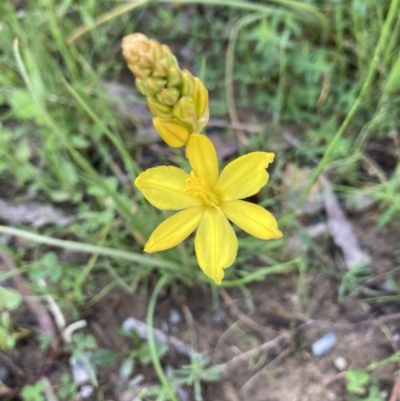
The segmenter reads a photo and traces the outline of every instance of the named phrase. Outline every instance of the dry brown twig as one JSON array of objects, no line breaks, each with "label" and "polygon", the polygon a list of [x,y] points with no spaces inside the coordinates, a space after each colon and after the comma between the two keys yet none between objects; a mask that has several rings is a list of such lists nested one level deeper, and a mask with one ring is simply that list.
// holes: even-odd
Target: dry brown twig
[{"label": "dry brown twig", "polygon": [[323,187],[323,200],[328,222],[328,227],[333,240],[337,246],[341,249],[347,269],[350,270],[357,266],[364,265],[370,263],[370,257],[361,249],[357,238],[354,232],[352,225],[347,218],[335,194],[329,181],[326,177],[321,175],[320,180]]},{"label": "dry brown twig", "polygon": [[268,350],[276,347],[280,345],[283,340],[288,340],[288,334],[284,333],[276,337],[272,340],[264,343],[259,346],[252,349],[234,357],[227,362],[220,364],[216,365],[215,367],[222,371],[224,374],[228,374],[229,371],[240,363],[244,362],[251,358],[254,354]]},{"label": "dry brown twig", "polygon": [[59,342],[53,322],[48,312],[39,300],[38,302],[36,295],[26,283],[22,276],[18,273],[18,269],[11,257],[4,251],[0,250],[0,258],[9,271],[17,273],[13,275],[12,280],[16,289],[23,295],[29,309],[33,315],[34,315],[41,330],[41,334],[52,339],[51,346],[53,352],[58,352],[59,346]]},{"label": "dry brown twig", "polygon": [[399,399],[400,389],[400,375],[398,371],[397,373],[397,377],[394,383],[389,401],[396,401]]},{"label": "dry brown twig", "polygon": [[240,389],[239,393],[243,396],[243,399],[250,399],[248,395],[248,392],[253,388],[255,383],[260,376],[260,375],[264,373],[266,369],[271,368],[271,366],[276,364],[276,363],[281,361],[290,355],[292,351],[291,347],[290,346],[286,348],[279,354],[279,355],[264,366],[259,370],[244,383]]},{"label": "dry brown twig", "polygon": [[235,303],[227,292],[222,287],[219,292],[224,301],[230,309],[233,314],[240,320],[246,324],[252,329],[262,334],[268,333],[269,334],[272,332],[277,333],[277,331],[271,328],[263,326],[259,324],[250,318],[242,312],[240,310],[235,304]]},{"label": "dry brown twig", "polygon": [[[332,186],[325,173],[320,175],[319,180],[323,189],[323,200],[328,222],[328,228],[332,238],[335,243],[342,251],[347,269],[351,269],[357,266],[370,263],[370,257],[361,249],[357,238],[355,234],[351,223],[347,218],[335,194],[332,189]],[[303,144],[299,140],[289,133],[285,133],[284,137],[287,142],[298,149],[305,151]],[[318,160],[314,158],[314,162],[318,164]]]},{"label": "dry brown twig", "polygon": [[328,73],[326,72],[324,72],[322,78],[322,83],[321,92],[319,97],[316,103],[317,106],[320,107],[323,105],[328,97],[330,89],[330,77]]}]

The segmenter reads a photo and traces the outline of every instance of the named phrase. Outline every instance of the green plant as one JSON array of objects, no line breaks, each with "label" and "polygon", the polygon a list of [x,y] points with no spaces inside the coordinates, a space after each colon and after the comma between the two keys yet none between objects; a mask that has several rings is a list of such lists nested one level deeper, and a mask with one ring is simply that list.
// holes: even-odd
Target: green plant
[{"label": "green plant", "polygon": [[209,362],[207,357],[203,355],[201,358],[196,358],[191,355],[190,364],[182,366],[182,367],[172,372],[172,380],[178,385],[183,385],[192,387],[196,401],[203,401],[201,386],[202,383],[209,383],[218,381],[220,378],[222,373],[219,368],[214,366],[208,367]]},{"label": "green plant", "polygon": [[[185,158],[156,144],[146,130],[149,123],[140,111],[145,101],[133,91],[133,80],[127,83],[119,47],[120,38],[136,30],[169,44],[177,53],[180,63],[202,79],[210,90],[210,107],[213,123],[208,132],[238,145],[238,154],[261,149],[273,149],[277,156],[269,185],[254,201],[277,213],[284,238],[267,245],[238,233],[240,248],[235,268],[227,271],[224,287],[239,287],[250,301],[251,285],[277,274],[298,274],[298,296],[306,294],[308,280],[337,261],[331,260],[326,242],[314,241],[309,255],[300,253],[290,260],[285,250],[285,241],[305,223],[287,208],[282,180],[285,165],[289,160],[298,166],[316,164],[314,179],[323,171],[328,173],[337,190],[371,195],[379,202],[378,225],[389,226],[399,215],[399,168],[397,159],[399,116],[399,0],[339,0],[327,2],[315,1],[277,0],[266,3],[232,0],[223,3],[211,0],[173,2],[141,0],[115,5],[106,0],[81,2],[45,0],[41,2],[27,0],[23,2],[0,1],[0,180],[3,197],[18,204],[33,200],[55,204],[76,218],[68,228],[50,225],[36,229],[20,223],[0,227],[1,243],[19,241],[15,256],[20,272],[39,297],[52,296],[67,316],[79,319],[82,306],[89,308],[116,287],[130,295],[140,287],[149,289],[156,280],[178,294],[182,288],[211,286],[196,269],[190,237],[186,244],[159,255],[142,255],[142,249],[153,228],[168,216],[149,207],[132,183],[141,171],[161,162],[187,168]],[[197,390],[208,365],[194,361],[182,372],[164,372],[158,342],[140,343],[138,354],[117,355],[109,350],[99,350],[93,340],[77,336],[80,343],[73,343],[78,358],[90,351],[93,358],[85,358],[92,369],[102,362],[126,357],[123,371],[138,370],[133,361],[151,359],[161,384],[145,397],[151,399],[172,398],[167,389],[167,383],[186,379]],[[350,294],[356,296],[360,287],[374,296],[375,292],[364,285],[376,272],[361,268],[340,275],[339,300]],[[364,166],[365,156],[371,156],[370,144],[389,149],[393,163],[381,163],[385,156],[371,158],[383,174],[373,175]],[[15,346],[17,337],[8,314],[3,314],[1,328],[6,349]],[[13,290],[0,293],[0,301],[12,310],[21,300]],[[73,399],[72,379],[67,374],[60,381],[64,399]],[[283,139],[287,129],[294,131],[305,146],[291,148]],[[110,84],[128,84],[129,96],[111,94]],[[396,293],[388,295],[379,293],[373,302],[399,301],[398,288],[394,287]],[[367,398],[374,387],[372,379],[363,396]],[[243,125],[228,121],[227,116],[236,116]],[[39,278],[48,283],[46,287],[38,286]],[[77,260],[71,261],[68,256],[79,254]],[[132,107],[123,113],[120,105]]]},{"label": "green plant", "polygon": [[366,371],[361,369],[355,369],[346,371],[346,388],[347,392],[351,394],[351,401],[381,401],[382,398],[379,395],[379,388],[377,384],[377,378],[370,374]]},{"label": "green plant", "polygon": [[44,384],[42,380],[38,380],[37,382],[31,385],[25,385],[22,390],[21,393],[21,397],[22,395],[24,401],[45,401],[46,399],[44,392]]}]

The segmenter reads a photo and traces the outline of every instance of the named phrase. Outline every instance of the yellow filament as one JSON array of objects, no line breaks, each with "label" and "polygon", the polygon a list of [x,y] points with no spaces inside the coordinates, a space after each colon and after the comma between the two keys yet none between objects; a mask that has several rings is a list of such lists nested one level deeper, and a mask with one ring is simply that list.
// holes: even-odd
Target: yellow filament
[{"label": "yellow filament", "polygon": [[219,201],[217,197],[208,187],[204,180],[199,173],[192,171],[189,178],[186,181],[185,192],[198,196],[204,201],[206,205],[215,207],[219,209]]}]

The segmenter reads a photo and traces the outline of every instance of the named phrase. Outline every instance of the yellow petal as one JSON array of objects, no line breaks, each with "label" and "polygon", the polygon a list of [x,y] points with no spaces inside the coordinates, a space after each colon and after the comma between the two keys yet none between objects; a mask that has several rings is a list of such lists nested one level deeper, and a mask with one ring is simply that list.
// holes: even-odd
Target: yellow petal
[{"label": "yellow petal", "polygon": [[187,147],[187,156],[193,171],[200,174],[206,183],[209,189],[213,190],[218,178],[218,162],[215,147],[208,137],[204,135],[195,133],[191,135]]},{"label": "yellow petal", "polygon": [[153,118],[153,124],[155,128],[159,134],[162,138],[169,146],[178,148],[183,146],[187,144],[190,135],[192,131],[190,126],[174,119],[168,119],[157,117]]},{"label": "yellow petal", "polygon": [[282,234],[278,227],[275,217],[269,212],[260,206],[245,201],[237,200],[232,201],[222,202],[220,206],[226,217],[243,230],[249,234],[261,239],[267,240],[281,238]]},{"label": "yellow petal", "polygon": [[232,265],[236,257],[238,245],[236,234],[225,216],[221,210],[213,207],[208,207],[205,212],[197,232],[195,240],[195,249],[197,258],[199,265],[205,274],[212,279],[219,285],[225,275],[223,269]]},{"label": "yellow petal", "polygon": [[[208,92],[201,80],[195,76],[194,81],[194,87],[191,96],[193,98],[195,106],[197,118],[199,120],[205,113],[209,103],[208,100]],[[208,123],[206,121],[203,127]],[[201,131],[196,131],[199,132]]]},{"label": "yellow petal", "polygon": [[170,217],[163,222],[154,230],[145,246],[144,251],[149,253],[168,249],[173,247],[185,240],[199,225],[205,212],[205,206],[198,206],[196,207],[192,207],[181,211]]},{"label": "yellow petal", "polygon": [[151,168],[140,174],[135,181],[135,184],[149,202],[154,206],[163,210],[179,210],[195,206],[199,206],[203,204],[201,198],[195,196],[184,192],[186,181],[189,176],[186,172],[176,167],[170,166],[161,166],[159,167]]},{"label": "yellow petal", "polygon": [[253,152],[236,159],[228,164],[223,170],[219,178],[214,191],[221,201],[235,200],[245,198],[255,194],[267,183],[269,176],[265,169],[274,160],[274,154],[265,152]]}]

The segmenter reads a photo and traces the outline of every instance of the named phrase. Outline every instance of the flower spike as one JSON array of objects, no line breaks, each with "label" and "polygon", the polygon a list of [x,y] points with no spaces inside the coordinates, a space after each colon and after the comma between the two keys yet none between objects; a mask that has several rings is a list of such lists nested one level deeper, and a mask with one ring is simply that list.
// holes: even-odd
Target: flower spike
[{"label": "flower spike", "polygon": [[[162,45],[156,41],[149,39],[144,34],[137,33],[124,37],[122,43],[123,54],[130,69],[136,77],[136,88],[147,97],[147,103],[150,110],[157,119],[153,120],[155,128],[168,145],[175,147],[179,147],[187,145],[189,138],[186,134],[184,142],[182,133],[177,133],[181,141],[168,140],[165,131],[170,129],[174,124],[178,127],[184,126],[189,134],[200,131],[208,123],[208,93],[205,87],[199,79],[192,76],[189,71],[180,69],[177,61],[168,46]],[[167,119],[163,124],[160,119]]]}]

